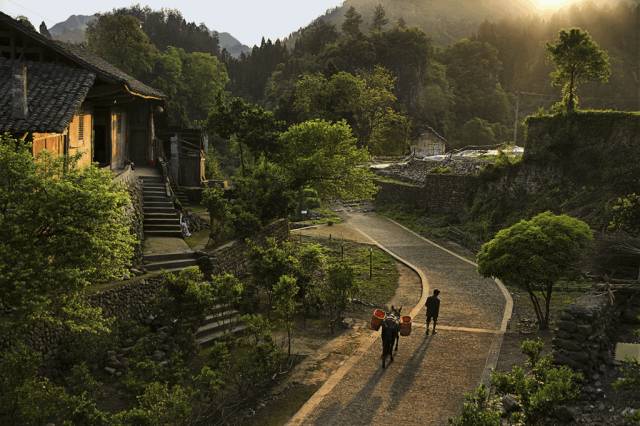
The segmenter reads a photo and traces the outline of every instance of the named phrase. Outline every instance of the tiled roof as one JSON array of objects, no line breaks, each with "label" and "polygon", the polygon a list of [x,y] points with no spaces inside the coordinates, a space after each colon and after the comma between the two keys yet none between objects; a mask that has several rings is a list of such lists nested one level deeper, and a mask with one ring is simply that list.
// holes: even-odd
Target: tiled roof
[{"label": "tiled roof", "polygon": [[164,98],[165,96],[162,92],[147,85],[134,78],[95,54],[80,46],[54,41],[56,44],[79,60],[85,63],[98,73],[103,73],[126,84],[129,89],[136,94],[158,98]]},{"label": "tiled roof", "polygon": [[83,102],[95,79],[95,74],[87,70],[79,68],[74,68],[58,64],[38,62],[24,62],[27,67],[27,95],[29,112],[26,119],[16,119],[12,117],[12,98],[11,93],[13,61],[0,58],[0,93],[6,94],[0,97],[0,132],[18,133],[23,132],[62,132],[69,124],[74,114]]},{"label": "tiled roof", "polygon": [[164,99],[165,95],[160,91],[149,86],[139,81],[98,56],[80,47],[52,40],[44,36],[14,19],[10,16],[0,12],[0,23],[5,23],[29,37],[41,43],[80,66],[86,68],[95,73],[100,77],[122,83],[131,91],[135,94],[144,97],[151,97]]}]

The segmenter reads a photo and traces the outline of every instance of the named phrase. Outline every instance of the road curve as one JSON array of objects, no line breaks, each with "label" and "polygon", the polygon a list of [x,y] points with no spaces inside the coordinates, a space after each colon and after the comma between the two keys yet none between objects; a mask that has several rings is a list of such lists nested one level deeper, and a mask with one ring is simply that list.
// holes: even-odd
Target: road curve
[{"label": "road curve", "polygon": [[[373,332],[361,340],[358,351],[340,367],[289,421],[288,425],[363,425],[396,422],[412,425],[442,425],[459,412],[466,393],[488,378],[490,370],[495,366],[513,304],[510,295],[500,283],[480,277],[473,262],[458,255],[390,220],[374,214],[351,213],[347,215],[346,223],[373,241],[381,248],[416,271],[422,280],[423,293],[419,302],[411,311],[414,321],[414,330],[411,336],[400,339],[400,349],[391,365],[385,370],[381,369],[379,357],[381,352],[379,333]],[[441,290],[441,307],[438,335],[426,337],[424,333],[424,313],[422,307],[427,296],[435,287]]]}]

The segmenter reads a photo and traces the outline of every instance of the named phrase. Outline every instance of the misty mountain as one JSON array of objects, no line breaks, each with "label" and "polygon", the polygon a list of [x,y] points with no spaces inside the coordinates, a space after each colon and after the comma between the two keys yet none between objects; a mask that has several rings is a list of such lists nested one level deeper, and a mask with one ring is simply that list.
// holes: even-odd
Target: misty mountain
[{"label": "misty mountain", "polygon": [[85,33],[88,24],[98,18],[97,15],[72,15],[66,20],[56,24],[48,29],[54,39],[71,43],[81,43],[85,41]]},{"label": "misty mountain", "polygon": [[[532,14],[537,11],[531,0],[345,0],[342,6],[330,10],[323,16],[319,18],[338,27],[342,24],[346,12],[352,5],[364,18],[363,30],[370,25],[374,10],[378,4],[383,5],[391,26],[395,25],[400,18],[409,26],[414,26],[420,28],[438,44],[446,45],[473,34],[476,30],[479,24],[486,20],[495,21],[505,18],[512,18]],[[289,42],[295,40],[296,32],[290,38]]]},{"label": "misty mountain", "polygon": [[251,48],[243,44],[229,33],[225,32],[219,33],[221,32],[214,31],[218,37],[220,49],[226,49],[229,54],[235,58],[239,58],[242,53],[247,54],[251,52]]},{"label": "misty mountain", "polygon": [[[97,19],[97,14],[95,15],[72,15],[66,20],[52,26],[49,30],[54,39],[71,43],[83,43],[85,40],[85,34],[88,24]],[[251,51],[249,47],[244,45],[230,34],[225,32],[220,33],[212,31],[218,35],[220,49],[226,49],[232,56],[237,58],[243,53],[247,53]]]}]

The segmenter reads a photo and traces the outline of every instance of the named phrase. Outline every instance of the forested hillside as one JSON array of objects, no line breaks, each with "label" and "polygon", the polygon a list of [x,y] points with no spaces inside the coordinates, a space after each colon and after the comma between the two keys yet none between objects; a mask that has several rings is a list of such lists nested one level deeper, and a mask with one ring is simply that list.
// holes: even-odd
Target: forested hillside
[{"label": "forested hillside", "polygon": [[[469,35],[471,30],[485,20],[497,20],[505,18],[525,16],[535,12],[535,8],[530,0],[511,0],[506,8],[502,0],[372,0],[346,0],[343,5],[327,12],[321,19],[328,23],[339,26],[344,22],[346,13],[350,7],[355,7],[362,15],[366,24],[373,21],[376,7],[380,5],[385,9],[391,22],[396,22],[400,19],[404,21],[407,26],[414,26],[422,30],[438,45],[447,45]],[[293,34],[292,41],[297,37]]]},{"label": "forested hillside", "polygon": [[546,55],[545,44],[555,38],[560,29],[574,26],[586,29],[611,57],[612,75],[608,84],[585,84],[580,94],[581,106],[591,108],[614,108],[626,110],[640,108],[639,49],[640,13],[631,2],[583,2],[544,17],[535,15],[528,2],[516,3],[505,8],[492,1],[476,2],[470,7],[462,1],[390,1],[381,3],[362,0],[348,0],[344,6],[331,11],[294,35],[287,42],[266,40],[249,55],[227,61],[231,91],[235,94],[273,109],[280,118],[290,121],[299,119],[296,109],[296,83],[302,75],[320,73],[327,77],[342,71],[356,74],[373,70],[377,66],[386,67],[397,79],[393,92],[397,97],[397,109],[410,117],[413,136],[428,125],[447,137],[453,146],[493,144],[512,141],[516,104],[519,108],[518,121],[541,108],[550,108],[560,98],[560,90],[548,84],[552,68]]}]

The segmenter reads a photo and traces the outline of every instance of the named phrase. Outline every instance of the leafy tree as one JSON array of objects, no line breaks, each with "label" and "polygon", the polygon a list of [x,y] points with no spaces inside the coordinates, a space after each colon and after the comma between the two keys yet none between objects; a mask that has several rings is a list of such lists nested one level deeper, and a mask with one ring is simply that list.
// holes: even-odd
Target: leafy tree
[{"label": "leafy tree", "polygon": [[319,307],[322,303],[320,293],[320,288],[325,277],[325,273],[327,258],[325,251],[321,245],[312,243],[310,244],[302,244],[297,247],[296,256],[299,262],[299,266],[296,271],[296,276],[299,289],[298,298],[301,302],[303,307],[305,321],[312,309]]},{"label": "leafy tree", "polygon": [[607,82],[610,75],[610,69],[608,56],[591,37],[589,33],[578,28],[567,30],[561,30],[555,43],[547,43],[547,52],[556,65],[556,70],[551,74],[553,84],[563,88],[563,96],[567,111],[572,112],[576,109],[576,90],[581,83],[592,81]]},{"label": "leafy tree", "polygon": [[238,278],[231,274],[227,273],[214,276],[211,279],[215,300],[219,303],[228,304],[233,306],[238,304],[244,291],[244,285]]},{"label": "leafy tree", "polygon": [[[592,239],[592,232],[586,223],[566,215],[555,215],[549,212],[539,214],[530,220],[523,220],[508,228],[499,231],[493,239],[482,246],[477,257],[479,273],[486,277],[496,277],[508,284],[520,287],[527,291],[531,299],[541,331],[549,327],[549,310],[555,283],[561,278],[567,276],[585,251]],[[540,296],[543,300],[545,306],[541,305]]]},{"label": "leafy tree", "polygon": [[211,31],[203,24],[197,24],[193,22],[187,22],[179,10],[165,8],[155,11],[148,7],[142,7],[138,5],[114,10],[113,15],[127,15],[135,17],[140,23],[142,29],[149,37],[151,42],[159,49],[164,51],[171,46],[182,49],[189,53],[194,52],[203,52],[216,56],[220,55],[219,43],[217,33]]},{"label": "leafy tree", "polygon": [[322,288],[322,298],[329,315],[331,332],[335,332],[335,327],[343,320],[343,316],[349,302],[350,298],[355,290],[354,287],[354,272],[350,265],[340,261],[329,266],[328,270],[327,279]]},{"label": "leafy tree", "polygon": [[273,238],[268,238],[262,246],[254,242],[249,243],[250,252],[249,255],[249,269],[254,280],[267,294],[270,307],[272,302],[273,291],[281,276],[286,275],[294,275],[298,268],[299,262],[294,254],[292,246],[288,243],[279,243]]},{"label": "leafy tree", "polygon": [[222,95],[229,80],[225,67],[216,57],[210,54],[201,52],[186,53],[180,52],[183,63],[183,91],[181,94],[188,115],[191,121],[200,120],[206,120],[211,110],[213,110]]},{"label": "leafy tree", "polygon": [[475,117],[480,118],[492,123],[501,122],[507,122],[509,118],[509,99],[500,83],[499,78],[502,65],[498,57],[498,50],[487,43],[465,39],[454,44],[443,53],[443,60],[447,68],[447,73],[454,95],[454,111],[457,123],[461,125]]},{"label": "leafy tree", "polygon": [[494,145],[497,143],[496,136],[492,127],[488,121],[475,117],[464,124],[458,135],[458,140],[461,146],[468,146],[472,145],[477,146],[485,146]]},{"label": "leafy tree", "polygon": [[401,155],[407,152],[409,145],[409,140],[411,127],[409,119],[405,116],[389,108],[386,112],[378,118],[374,126],[371,137],[370,148],[371,153],[375,155]]},{"label": "leafy tree", "polygon": [[634,193],[633,193],[617,199],[612,206],[612,219],[609,228],[612,230],[621,230],[635,236],[640,235],[640,196]]},{"label": "leafy tree", "polygon": [[[293,194],[290,188],[290,181],[285,169],[281,166],[261,157],[248,176],[236,178],[234,196],[237,207],[257,218],[260,224],[266,225],[275,219],[287,217],[292,205]],[[240,230],[236,226],[236,231]]]},{"label": "leafy tree", "polygon": [[157,50],[140,26],[139,20],[132,16],[126,15],[103,14],[96,20],[90,23],[87,28],[87,48],[124,71],[138,78],[144,78],[148,76],[152,69]]},{"label": "leafy tree", "polygon": [[292,335],[294,324],[294,317],[297,309],[296,296],[299,291],[296,278],[288,275],[285,275],[280,277],[273,290],[273,306],[276,316],[286,329],[287,333],[288,356],[291,356],[291,347]]},{"label": "leafy tree", "polygon": [[378,4],[374,10],[374,12],[371,27],[372,31],[382,31],[389,22],[382,4]]},{"label": "leafy tree", "polygon": [[[375,128],[384,121],[387,125],[396,119],[407,121],[402,115],[393,109],[396,99],[393,93],[395,80],[389,72],[381,67],[376,67],[373,72],[356,75],[345,72],[339,72],[333,75],[328,79],[320,74],[308,74],[303,76],[296,85],[294,105],[304,119],[320,118],[333,121],[345,119],[352,126],[361,146],[368,146]],[[384,135],[378,132],[378,138]],[[392,143],[398,141],[383,141]]]},{"label": "leafy tree", "polygon": [[224,190],[216,186],[211,186],[204,189],[202,196],[202,203],[206,206],[209,213],[210,221],[210,238],[216,241],[222,241],[226,236],[226,232],[225,227],[228,226],[231,215],[231,206],[224,196]]},{"label": "leafy tree", "polygon": [[360,167],[368,158],[367,150],[357,148],[355,139],[352,135],[351,130],[345,122],[340,122],[333,124],[323,120],[312,120],[292,126],[280,136],[280,143],[283,151],[278,161],[288,174],[293,191],[308,187],[315,189],[323,200],[336,198],[349,199],[359,199],[371,197],[376,190],[372,180],[371,172],[365,167]]},{"label": "leafy tree", "polygon": [[363,21],[362,17],[356,10],[352,5],[345,14],[344,21],[342,24],[341,28],[344,34],[348,35],[349,37],[356,38],[362,34],[360,28]]},{"label": "leafy tree", "polygon": [[276,119],[273,113],[258,105],[249,103],[240,98],[233,98],[225,102],[220,103],[210,114],[208,120],[208,129],[223,138],[230,139],[234,136],[238,139],[240,146],[241,162],[244,170],[246,162],[242,146],[246,145],[255,155],[264,154],[270,155],[278,150],[277,141],[279,134],[284,127],[284,123]]},{"label": "leafy tree", "polygon": [[103,329],[99,311],[88,307],[80,297],[81,291],[92,283],[123,278],[132,260],[135,237],[129,233],[130,225],[124,210],[131,202],[127,190],[113,181],[111,173],[93,166],[79,169],[74,158],[52,157],[45,151],[34,159],[27,143],[4,136],[0,136],[0,227],[4,230],[0,235],[0,304],[3,308],[3,317],[0,323],[0,334],[6,337],[8,332],[17,333],[31,326],[33,321],[52,321],[79,330]]}]

